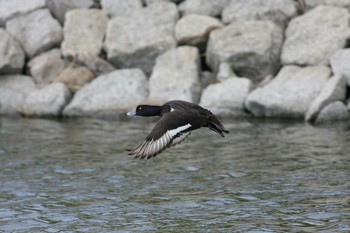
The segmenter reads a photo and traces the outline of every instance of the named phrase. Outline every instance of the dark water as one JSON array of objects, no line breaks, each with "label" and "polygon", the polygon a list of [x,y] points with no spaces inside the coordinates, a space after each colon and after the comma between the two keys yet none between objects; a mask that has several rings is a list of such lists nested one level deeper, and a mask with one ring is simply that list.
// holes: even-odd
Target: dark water
[{"label": "dark water", "polygon": [[83,120],[60,121],[32,119],[0,119],[0,232],[227,232],[350,232],[350,131],[347,125],[316,128],[301,123],[248,121],[224,122],[231,133],[224,139],[206,129],[197,130],[182,144],[164,152],[154,159],[147,161],[135,160],[126,155],[125,150],[138,144],[152,127],[153,123],[141,120],[134,122]]}]

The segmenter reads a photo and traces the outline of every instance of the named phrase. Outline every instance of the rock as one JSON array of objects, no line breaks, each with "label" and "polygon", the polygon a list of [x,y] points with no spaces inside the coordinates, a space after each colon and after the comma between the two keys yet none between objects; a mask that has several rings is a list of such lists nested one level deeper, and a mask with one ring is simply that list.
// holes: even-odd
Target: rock
[{"label": "rock", "polygon": [[24,63],[25,55],[17,41],[12,38],[5,30],[0,28],[0,74],[21,73]]},{"label": "rock", "polygon": [[31,92],[36,90],[35,85],[31,77],[27,76],[19,75],[7,75],[3,76],[0,76],[0,115],[14,115],[19,114],[23,108],[23,104],[26,96]]},{"label": "rock", "polygon": [[47,9],[41,9],[22,16],[11,19],[6,22],[6,29],[15,39],[19,41],[23,48],[27,56],[30,58],[40,53],[50,49],[60,44],[63,38],[62,29],[57,20],[55,20]]},{"label": "rock", "polygon": [[93,7],[95,5],[94,0],[73,0],[75,1],[69,0],[47,0],[47,4],[50,10],[56,19],[58,19],[62,26],[63,25],[64,25],[65,20],[65,16],[68,11],[78,8],[80,9],[83,8],[85,9]]},{"label": "rock", "polygon": [[88,83],[92,81],[93,80],[95,76],[94,75],[90,70],[85,67],[74,67],[71,65],[65,69],[61,72],[59,76],[57,76],[54,80],[55,83],[63,83],[69,88],[71,92],[75,93]]},{"label": "rock", "polygon": [[201,71],[200,77],[201,85],[201,89],[204,89],[208,86],[216,81],[216,78],[214,73],[207,71],[203,71],[202,73]]},{"label": "rock", "polygon": [[346,78],[342,76],[336,75],[329,79],[325,86],[323,88],[320,93],[314,101],[313,101],[308,110],[305,117],[305,120],[309,122],[313,122],[314,121],[321,110],[323,108],[329,104],[336,101],[344,101],[346,96],[346,82],[347,82]]},{"label": "rock", "polygon": [[79,116],[96,115],[111,112],[115,115],[115,111],[124,112],[144,101],[148,93],[148,87],[147,78],[140,69],[126,69],[122,70],[118,70],[108,74],[101,76],[97,78],[78,92],[76,94],[71,102],[64,110],[63,114],[67,116]]},{"label": "rock", "polygon": [[236,21],[261,20],[270,20],[281,26],[285,26],[289,19],[297,15],[297,10],[295,5],[292,0],[252,0],[248,1],[244,0],[232,0],[230,4],[223,10],[222,15],[222,21],[227,24]]},{"label": "rock", "polygon": [[219,69],[217,76],[217,80],[222,81],[224,81],[228,79],[233,77],[237,77],[237,76],[232,70],[230,64],[224,62],[220,64]]},{"label": "rock", "polygon": [[167,50],[176,46],[176,42],[174,36],[174,29],[175,23],[178,17],[178,12],[175,4],[166,2],[162,3],[154,3],[143,9],[134,12],[128,17],[115,17],[108,22],[107,33],[104,47],[107,52],[108,60],[117,67],[124,68],[136,67],[141,69],[148,74],[150,73],[154,65],[156,57]]},{"label": "rock", "polygon": [[200,48],[202,47],[205,48],[206,43],[208,39],[210,32],[218,28],[224,27],[223,25],[218,19],[211,17],[203,15],[187,15],[182,18],[176,23],[175,30],[175,38],[179,44],[183,44],[196,46]]},{"label": "rock", "polygon": [[247,97],[252,88],[252,83],[249,79],[232,77],[221,82],[214,84],[208,86],[203,92],[201,98],[200,105],[206,108],[211,110],[215,115],[224,116],[236,116],[236,117],[245,115],[244,108],[244,104]]},{"label": "rock", "polygon": [[211,1],[205,0],[185,0],[187,1],[183,1],[179,6],[179,9],[182,15],[195,14],[204,15],[215,16],[219,16],[221,13],[224,7],[225,7],[229,4],[231,0],[209,0]]},{"label": "rock", "polygon": [[336,101],[336,102],[331,103],[324,108],[323,108],[319,114],[316,119],[315,124],[327,123],[328,122],[333,122],[341,120],[346,120],[350,119],[350,115],[348,110],[346,106],[340,101]]},{"label": "rock", "polygon": [[22,112],[28,116],[59,116],[66,105],[67,105],[71,98],[71,94],[68,88],[64,84],[60,83],[53,83],[48,85],[41,89],[31,92],[25,99]]},{"label": "rock", "polygon": [[101,3],[103,11],[106,12],[107,15],[111,17],[120,16],[128,16],[132,11],[137,10],[142,8],[142,1],[140,0],[127,0],[129,1],[121,0],[101,0]]},{"label": "rock", "polygon": [[349,19],[350,17],[347,9],[329,6],[319,6],[303,15],[295,18],[291,20],[286,30],[286,39],[283,46],[281,58],[283,64],[314,65],[328,65],[331,55],[345,46],[347,41],[350,37]]},{"label": "rock", "polygon": [[344,7],[350,10],[350,0],[336,0],[338,1],[330,0],[305,0],[305,5],[307,9],[310,9],[315,7],[319,5],[329,5],[333,6]]},{"label": "rock", "polygon": [[174,99],[183,100],[191,102],[199,102],[200,84],[199,78],[200,62],[199,52],[197,48],[189,46],[182,46],[175,49],[171,49],[157,57],[156,63],[150,78],[150,94],[149,101],[156,103],[162,103]]},{"label": "rock", "polygon": [[94,72],[95,76],[98,76],[109,73],[115,70],[116,69],[113,65],[101,58],[97,56],[88,56],[82,55],[80,59],[83,66],[85,66]]},{"label": "rock", "polygon": [[77,9],[69,11],[66,15],[66,21],[64,27],[64,33],[65,37],[61,47],[62,54],[66,57],[71,56],[77,56],[79,61],[84,56],[97,56],[100,54],[102,47],[102,43],[107,25],[108,19],[104,12],[100,10],[96,9]]},{"label": "rock", "polygon": [[11,18],[24,15],[30,12],[40,8],[44,8],[46,5],[46,1],[44,0],[32,0],[28,1],[18,0],[0,0],[0,27],[4,26],[6,21]]},{"label": "rock", "polygon": [[347,85],[350,86],[350,49],[348,48],[349,49],[345,49],[337,51],[336,53],[331,56],[330,62],[332,70],[335,75],[338,75],[346,77],[347,81]]},{"label": "rock", "polygon": [[173,2],[177,4],[181,2],[182,1],[184,0],[144,0],[144,2],[147,6],[154,3],[165,2]]},{"label": "rock", "polygon": [[249,94],[245,103],[246,107],[254,116],[263,117],[276,117],[299,118],[303,117],[311,104],[318,95],[327,82],[331,72],[329,68],[324,66],[305,67],[303,68],[295,66],[284,66],[275,78],[267,84],[261,87],[259,87]]},{"label": "rock", "polygon": [[65,61],[61,58],[61,54],[59,49],[54,49],[47,52],[43,53],[38,56],[35,57],[28,62],[27,65],[29,72],[38,87],[42,87],[50,83],[65,69],[66,65]]},{"label": "rock", "polygon": [[275,74],[280,67],[279,60],[280,49],[281,49],[283,38],[283,30],[270,21],[248,21],[246,22],[235,22],[221,29],[213,31],[210,35],[206,53],[206,59],[207,63],[214,71],[218,70],[220,64],[224,62],[228,63],[239,76],[249,78],[255,81],[259,81],[269,74]]}]

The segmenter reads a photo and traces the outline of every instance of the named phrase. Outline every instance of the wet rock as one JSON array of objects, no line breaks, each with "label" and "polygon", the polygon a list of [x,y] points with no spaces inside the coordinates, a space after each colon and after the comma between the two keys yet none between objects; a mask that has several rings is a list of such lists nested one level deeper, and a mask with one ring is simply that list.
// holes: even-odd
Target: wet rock
[{"label": "wet rock", "polygon": [[203,92],[201,98],[200,105],[205,108],[209,109],[215,114],[221,116],[233,116],[237,117],[246,115],[244,111],[244,104],[247,97],[252,88],[252,84],[251,80],[244,78],[231,77],[221,82],[214,84],[208,86]]},{"label": "wet rock", "polygon": [[25,98],[31,92],[36,90],[35,85],[31,77],[22,75],[5,75],[0,77],[0,115],[15,115],[22,111]]},{"label": "wet rock", "polygon": [[27,56],[31,58],[40,53],[50,49],[60,44],[63,38],[62,29],[57,20],[52,17],[48,9],[42,9],[30,13],[26,15],[20,16],[7,21],[6,24],[6,29],[22,46]]},{"label": "wet rock", "polygon": [[44,8],[46,5],[46,1],[44,0],[32,0],[28,1],[18,0],[0,0],[0,27],[4,26],[6,21],[11,18],[24,15],[30,12],[40,8]]},{"label": "wet rock", "polygon": [[318,124],[330,122],[334,122],[342,120],[346,120],[350,119],[350,114],[347,107],[341,101],[338,101],[331,103],[324,108],[323,108],[319,114],[316,119],[315,124]]},{"label": "wet rock", "polygon": [[276,23],[276,24],[284,27],[288,20],[293,17],[297,14],[297,10],[295,5],[292,0],[268,0],[270,1],[262,0],[252,0],[248,1],[244,0],[232,0],[230,4],[223,10],[222,14],[222,18],[223,22],[227,24],[236,21],[261,20],[270,20]]},{"label": "wet rock", "polygon": [[211,1],[205,0],[186,0],[179,5],[179,8],[180,12],[184,15],[193,14],[205,15],[214,16],[219,16],[221,13],[224,7],[226,7],[230,2],[230,0],[209,0]]},{"label": "wet rock", "polygon": [[334,74],[346,77],[347,81],[347,85],[350,86],[350,49],[344,49],[338,51],[334,54],[332,56],[330,60],[331,67]]},{"label": "wet rock", "polygon": [[207,63],[214,71],[218,70],[220,64],[224,62],[230,64],[234,71],[240,76],[249,78],[256,82],[259,81],[269,74],[275,74],[280,66],[279,61],[279,56],[283,38],[283,31],[280,27],[269,21],[248,21],[246,22],[235,22],[221,29],[216,30],[211,33],[208,44],[206,54]]},{"label": "wet rock", "polygon": [[80,58],[82,65],[85,66],[94,72],[95,76],[98,76],[109,73],[115,70],[116,68],[111,64],[105,60],[97,56],[81,55]]},{"label": "wet rock", "polygon": [[228,79],[233,77],[237,77],[237,75],[233,72],[231,67],[230,64],[224,62],[220,64],[219,69],[217,76],[217,80],[222,81],[224,81]]},{"label": "wet rock", "polygon": [[259,87],[249,94],[245,103],[246,107],[254,116],[263,117],[276,117],[299,118],[303,117],[311,104],[318,95],[327,82],[331,72],[328,67],[322,66],[307,67],[303,68],[295,66],[284,66],[275,78],[267,84],[261,87]]},{"label": "wet rock", "polygon": [[210,32],[218,28],[224,27],[223,25],[218,19],[211,17],[203,15],[187,15],[182,18],[176,23],[175,30],[175,37],[178,43],[181,44],[191,45],[199,47],[204,47],[208,39]]},{"label": "wet rock", "polygon": [[73,0],[75,1],[69,0],[47,0],[47,4],[50,10],[54,16],[61,24],[62,25],[64,25],[65,20],[65,16],[68,11],[78,8],[83,8],[85,9],[93,7],[95,4],[93,0]]},{"label": "wet rock", "polygon": [[66,105],[67,105],[71,98],[71,93],[67,87],[61,83],[53,83],[48,85],[41,89],[34,91],[27,95],[24,102],[22,113],[28,116],[59,116]]},{"label": "wet rock", "polygon": [[336,101],[344,101],[346,96],[346,78],[342,76],[337,75],[332,77],[331,77],[323,88],[320,93],[314,101],[313,101],[308,110],[305,117],[305,120],[309,122],[313,122],[314,121],[321,110],[322,109],[329,104]]},{"label": "wet rock", "polygon": [[329,5],[333,6],[344,7],[350,10],[350,0],[336,0],[338,1],[330,0],[305,0],[305,5],[307,9],[310,9],[315,7],[319,5]]},{"label": "wet rock", "polygon": [[77,9],[69,11],[66,15],[66,21],[64,27],[64,40],[61,46],[62,55],[66,57],[71,56],[77,56],[80,61],[83,53],[85,57],[86,56],[97,56],[100,54],[102,47],[102,43],[107,25],[108,19],[106,15],[103,11],[96,9]]},{"label": "wet rock", "polygon": [[199,52],[197,48],[189,46],[182,46],[175,49],[171,49],[157,57],[156,64],[150,78],[150,101],[157,103],[162,103],[170,100],[177,99],[192,102],[199,102],[200,84],[199,78],[200,62]]},{"label": "wet rock", "polygon": [[286,30],[286,39],[282,50],[281,59],[283,64],[314,65],[328,65],[331,55],[346,45],[346,41],[350,38],[349,20],[350,16],[347,9],[329,6],[319,6],[303,15],[291,20]]},{"label": "wet rock", "polygon": [[65,69],[61,72],[59,76],[57,76],[54,80],[55,83],[63,83],[68,87],[71,92],[75,93],[87,84],[93,80],[95,76],[94,75],[88,68],[84,67],[74,67],[71,65]]},{"label": "wet rock", "polygon": [[24,63],[25,56],[20,46],[14,38],[8,34],[5,30],[0,28],[0,74],[21,73]]},{"label": "wet rock", "polygon": [[65,69],[66,65],[65,61],[61,58],[61,54],[59,49],[54,49],[47,52],[43,53],[38,56],[35,57],[28,62],[27,66],[30,74],[38,87],[42,87],[50,83]]},{"label": "wet rock", "polygon": [[176,46],[176,42],[174,36],[174,29],[175,23],[178,17],[178,12],[175,4],[165,2],[163,3],[154,3],[143,9],[134,12],[128,17],[116,17],[110,20],[108,23],[106,39],[104,45],[105,50],[107,51],[108,59],[112,64],[119,68],[125,68],[136,67],[141,69],[148,74],[150,73],[154,65],[156,57],[167,50]]},{"label": "wet rock", "polygon": [[121,16],[128,16],[132,11],[140,9],[143,7],[142,2],[141,0],[127,0],[129,1],[121,0],[101,0],[101,3],[103,11],[110,17]]},{"label": "wet rock", "polygon": [[118,70],[108,74],[100,76],[77,92],[70,104],[65,108],[63,114],[67,116],[80,116],[97,115],[109,112],[113,114],[117,112],[124,112],[144,101],[148,93],[148,86],[147,79],[143,72],[139,69],[125,69],[123,70]]}]

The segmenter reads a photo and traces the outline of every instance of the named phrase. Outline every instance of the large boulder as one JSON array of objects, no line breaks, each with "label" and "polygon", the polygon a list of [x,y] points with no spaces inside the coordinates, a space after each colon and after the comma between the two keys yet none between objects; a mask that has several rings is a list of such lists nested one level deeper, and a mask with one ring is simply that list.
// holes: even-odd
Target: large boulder
[{"label": "large boulder", "polygon": [[148,86],[147,79],[143,72],[139,69],[125,69],[123,70],[118,70],[108,74],[100,76],[77,92],[69,105],[64,109],[63,114],[67,116],[83,116],[96,115],[108,113],[124,112],[144,101],[148,93]]},{"label": "large boulder", "polygon": [[283,31],[280,27],[269,21],[249,21],[245,22],[234,22],[224,28],[213,31],[210,35],[206,53],[207,64],[215,71],[217,71],[221,63],[225,62],[231,65],[231,66],[238,76],[250,78],[254,81],[259,81],[268,75],[276,73],[280,66],[279,61],[280,52],[283,40]]},{"label": "large boulder", "polygon": [[22,111],[22,114],[25,114],[27,116],[59,116],[66,105],[67,105],[71,98],[71,94],[68,88],[64,84],[60,83],[53,83],[48,85],[41,89],[31,92],[25,99]]},{"label": "large boulder", "polygon": [[196,46],[200,48],[205,47],[207,41],[210,33],[213,30],[223,27],[223,24],[217,19],[209,16],[201,15],[187,15],[182,18],[176,23],[175,30],[175,38],[179,44],[183,44]]},{"label": "large boulder", "polygon": [[30,13],[26,15],[21,16],[11,19],[6,22],[6,29],[16,40],[20,42],[27,56],[30,58],[40,53],[50,49],[60,44],[63,38],[62,28],[61,27],[57,20],[52,17],[48,9],[41,9]]},{"label": "large boulder", "polygon": [[219,16],[224,8],[229,4],[231,0],[209,0],[211,1],[205,0],[187,0],[182,2],[179,6],[179,8],[180,12],[184,15],[192,14],[196,14],[214,16]]},{"label": "large boulder", "polygon": [[178,13],[176,5],[172,3],[162,2],[164,3],[156,3],[152,4],[147,7],[140,10],[134,11],[127,17],[116,17],[110,20],[108,23],[106,38],[104,45],[105,50],[107,51],[108,59],[112,64],[119,68],[127,68],[136,67],[141,69],[148,74],[150,73],[154,65],[156,57],[167,50],[176,46],[176,41],[174,37],[174,29],[175,23],[178,17]]},{"label": "large boulder", "polygon": [[281,26],[285,26],[289,19],[293,17],[297,14],[297,10],[293,0],[248,0],[232,0],[230,4],[223,10],[222,14],[222,18],[223,22],[227,24],[236,21],[259,20],[270,20]]},{"label": "large boulder", "polygon": [[107,15],[111,17],[120,16],[128,16],[132,11],[137,10],[142,8],[142,1],[140,0],[126,0],[128,1],[122,0],[101,0],[101,3],[103,11],[106,12]]},{"label": "large boulder", "polygon": [[323,66],[305,67],[303,68],[295,66],[284,66],[275,78],[267,84],[261,87],[259,87],[249,94],[245,104],[247,109],[255,116],[262,117],[276,117],[299,118],[303,117],[311,104],[326,84],[330,76],[331,70],[327,67]]},{"label": "large boulder", "polygon": [[6,75],[4,76],[0,76],[0,115],[15,115],[20,113],[23,109],[23,104],[26,96],[30,93],[36,90],[35,85],[31,77],[27,76],[19,75]]},{"label": "large boulder", "polygon": [[321,5],[303,15],[295,18],[291,20],[286,30],[286,39],[284,43],[281,56],[281,60],[283,64],[314,65],[328,65],[331,55],[341,48],[345,47],[347,39],[350,39],[350,31],[349,22],[350,16],[348,11],[343,8]]},{"label": "large boulder", "polygon": [[0,28],[0,74],[21,73],[22,69],[24,65],[25,54],[24,53],[20,46],[14,38],[8,34],[5,30]]},{"label": "large boulder", "polygon": [[313,122],[316,118],[318,114],[324,107],[333,102],[338,101],[344,101],[346,96],[346,78],[342,76],[336,75],[329,79],[328,81],[320,93],[310,106],[305,116],[305,120],[309,122]]},{"label": "large boulder", "polygon": [[341,120],[349,120],[350,118],[350,114],[347,108],[344,104],[344,103],[340,101],[336,101],[336,102],[331,103],[321,110],[315,121],[315,124],[328,123],[333,122],[337,122]]},{"label": "large boulder", "polygon": [[38,87],[42,87],[50,83],[65,69],[66,65],[65,61],[61,58],[61,54],[59,49],[54,49],[47,52],[43,53],[38,56],[35,57],[28,62],[27,65],[29,72]]},{"label": "large boulder", "polygon": [[106,15],[103,11],[96,9],[77,9],[69,11],[66,15],[66,21],[64,27],[64,40],[61,46],[62,55],[66,57],[71,56],[77,56],[79,61],[83,56],[97,56],[100,54],[102,47],[102,43],[107,25],[108,19]]},{"label": "large boulder", "polygon": [[177,99],[192,102],[199,102],[200,84],[199,78],[200,62],[199,52],[197,48],[189,46],[182,46],[175,49],[169,50],[158,57],[150,79],[150,94],[149,101],[155,103],[162,103],[170,100]]},{"label": "large boulder", "polygon": [[4,26],[6,21],[11,18],[24,15],[30,12],[40,8],[44,8],[46,5],[46,1],[44,0],[32,0],[28,1],[18,0],[0,0],[0,27]]},{"label": "large boulder", "polygon": [[334,74],[346,77],[347,81],[347,85],[350,86],[350,49],[348,48],[349,49],[345,49],[337,51],[335,54],[333,54],[330,60],[331,67]]},{"label": "large boulder", "polygon": [[251,80],[244,78],[231,77],[221,82],[214,84],[210,85],[203,91],[200,102],[201,106],[209,109],[215,114],[221,116],[234,116],[236,117],[245,115],[244,108],[244,104],[247,97],[252,88],[252,84]]},{"label": "large boulder", "polygon": [[79,9],[83,8],[84,9],[90,8],[95,6],[95,1],[93,0],[73,0],[75,1],[69,0],[47,0],[47,4],[50,10],[54,16],[61,24],[62,25],[64,25],[65,20],[65,16],[68,11],[79,8]]}]

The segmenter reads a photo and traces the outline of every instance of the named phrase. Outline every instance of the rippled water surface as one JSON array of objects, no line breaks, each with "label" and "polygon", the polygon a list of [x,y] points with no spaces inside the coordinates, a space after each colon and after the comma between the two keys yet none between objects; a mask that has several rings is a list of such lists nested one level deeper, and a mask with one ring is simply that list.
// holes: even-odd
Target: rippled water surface
[{"label": "rippled water surface", "polygon": [[60,121],[32,119],[14,119],[2,118],[0,122],[0,232],[279,232],[350,232],[350,128],[346,125],[317,128],[301,123],[250,121],[246,120],[237,122],[223,121],[231,133],[223,139],[208,129],[196,130],[185,142],[162,153],[152,160],[142,161],[133,159],[126,154],[125,149],[138,145],[155,123],[141,119],[135,121],[71,120]]}]

